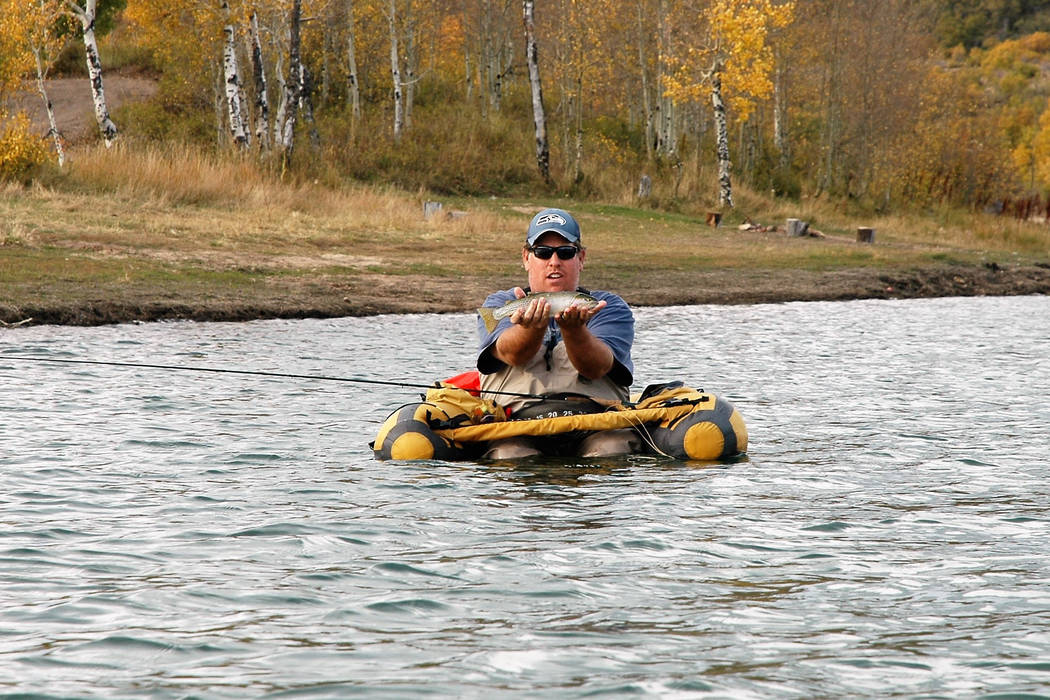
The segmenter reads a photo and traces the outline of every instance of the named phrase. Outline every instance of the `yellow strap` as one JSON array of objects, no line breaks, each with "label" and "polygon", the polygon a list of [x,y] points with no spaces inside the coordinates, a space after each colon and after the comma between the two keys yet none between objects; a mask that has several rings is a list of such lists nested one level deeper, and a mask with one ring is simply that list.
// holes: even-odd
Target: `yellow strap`
[{"label": "yellow strap", "polygon": [[[436,430],[436,434],[457,442],[479,442],[521,435],[552,435],[577,430],[589,431],[636,427],[644,423],[676,420],[696,410],[694,405],[643,409],[633,409],[547,418],[501,422],[466,426],[457,428]],[[704,409],[713,407],[713,403]]]}]

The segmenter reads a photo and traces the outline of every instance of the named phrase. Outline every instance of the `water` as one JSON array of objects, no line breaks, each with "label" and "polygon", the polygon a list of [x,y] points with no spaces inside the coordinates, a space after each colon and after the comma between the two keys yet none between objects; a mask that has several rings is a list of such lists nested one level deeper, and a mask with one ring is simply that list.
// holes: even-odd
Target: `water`
[{"label": "water", "polygon": [[382,418],[414,392],[331,382],[92,366],[15,363],[3,355],[159,363],[428,382],[470,368],[474,321],[463,315],[213,324],[171,323],[94,328],[35,327],[0,332],[0,697],[166,698],[291,697],[835,697],[1050,697],[1050,430],[1050,297],[1024,297],[638,309],[637,387],[680,378],[733,400],[751,429],[749,457],[733,464],[684,464],[646,457],[582,464],[533,463],[514,468],[442,463],[377,463],[367,447]]}]

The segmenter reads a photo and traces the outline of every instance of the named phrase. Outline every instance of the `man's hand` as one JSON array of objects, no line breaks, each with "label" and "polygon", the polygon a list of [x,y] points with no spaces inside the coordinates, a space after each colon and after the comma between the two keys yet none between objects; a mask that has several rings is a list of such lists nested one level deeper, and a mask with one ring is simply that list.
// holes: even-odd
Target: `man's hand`
[{"label": "man's hand", "polygon": [[555,320],[561,329],[575,329],[586,325],[592,317],[607,305],[606,300],[601,300],[598,304],[590,308],[571,306],[560,313],[555,315]]},{"label": "man's hand", "polygon": [[[524,307],[514,312],[509,318],[512,323],[531,330],[546,329],[550,316],[550,304],[543,298],[537,298],[532,300]],[[514,292],[516,297],[520,299],[526,296],[525,292],[519,287],[515,287]]]}]

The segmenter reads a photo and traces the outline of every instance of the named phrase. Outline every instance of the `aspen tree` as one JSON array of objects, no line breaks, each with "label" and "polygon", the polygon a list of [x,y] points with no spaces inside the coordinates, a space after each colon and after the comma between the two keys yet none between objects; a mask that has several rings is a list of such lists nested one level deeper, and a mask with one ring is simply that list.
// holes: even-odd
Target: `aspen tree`
[{"label": "aspen tree", "polygon": [[46,149],[42,147],[39,137],[32,132],[28,116],[24,112],[10,113],[6,108],[7,99],[20,85],[24,76],[32,71],[33,59],[31,53],[27,48],[25,38],[31,31],[30,19],[23,10],[23,0],[0,0],[0,12],[5,19],[0,25],[0,178],[17,176],[47,159]]},{"label": "aspen tree", "polygon": [[[697,14],[690,12],[678,18],[693,31],[682,31],[676,53],[669,62],[674,71],[665,79],[666,94],[679,101],[696,100],[703,91],[708,89],[715,118],[718,162],[719,206],[733,207],[729,145],[726,109],[728,101],[742,120],[746,122],[754,108],[754,100],[768,95],[772,88],[770,81],[773,57],[767,38],[771,28],[786,26],[793,19],[794,1],[776,5],[770,0],[715,0]],[[700,41],[691,40],[695,35]]]},{"label": "aspen tree", "polygon": [[[168,0],[129,0],[122,16],[134,29],[140,42],[150,48],[157,60],[165,66],[166,88],[187,102],[203,104],[210,92],[215,118],[217,143],[232,142],[238,147],[247,148],[251,142],[253,118],[266,118],[260,109],[260,99],[267,99],[264,78],[258,71],[262,68],[262,47],[254,45],[258,37],[258,11],[274,10],[280,0],[259,0],[248,5],[244,0],[188,0],[175,7]],[[249,83],[255,93],[251,102],[247,99],[237,38],[248,37],[248,51],[254,79]],[[269,142],[268,129],[256,122],[254,131],[264,149]],[[256,64],[254,54],[257,49],[260,63]],[[259,90],[261,76],[264,90]],[[249,104],[256,106],[253,115]]]},{"label": "aspen tree", "polygon": [[647,27],[646,20],[653,15],[647,6],[647,0],[635,0],[637,53],[641,86],[642,106],[644,125],[646,156],[648,161],[652,161],[654,156],[655,122],[655,114],[658,109],[654,103],[660,98],[654,98],[652,94],[652,86],[654,82],[651,77],[650,54],[647,50],[652,42],[651,36],[653,32]]},{"label": "aspen tree", "polygon": [[532,100],[535,136],[536,158],[538,167],[545,182],[550,182],[549,148],[540,74],[537,43],[535,33],[534,0],[523,0],[523,15],[526,45],[526,59],[528,66]]},{"label": "aspen tree", "polygon": [[266,151],[270,147],[269,102],[268,89],[257,12],[253,9],[250,16],[249,25],[251,48],[251,57],[255,94],[255,106],[256,110],[255,119],[256,124],[255,129],[256,139],[261,151]]},{"label": "aspen tree", "polygon": [[469,100],[476,84],[479,96],[483,95],[480,105],[483,114],[500,111],[502,103],[505,82],[510,72],[515,56],[512,37],[518,35],[515,29],[517,15],[510,11],[516,5],[510,0],[469,0],[461,5],[460,14],[464,35],[464,50],[466,67],[471,73],[466,86]]},{"label": "aspen tree", "polygon": [[1050,188],[1050,102],[1039,118],[1037,128],[1033,137],[1028,157],[1033,173],[1033,177],[1038,179],[1039,185],[1045,189]]},{"label": "aspen tree", "polygon": [[74,0],[66,0],[67,9],[81,22],[83,40],[96,120],[107,147],[111,147],[118,135],[117,127],[111,119],[105,97],[102,70],[95,33],[95,24],[97,16],[97,0],[82,0],[83,6]]},{"label": "aspen tree", "polygon": [[281,131],[280,140],[282,159],[282,170],[287,169],[294,151],[294,136],[303,84],[303,68],[301,60],[301,34],[302,4],[301,0],[293,0],[289,20],[289,71],[282,98],[283,109],[280,118]]},{"label": "aspen tree", "polygon": [[417,34],[419,20],[417,8],[412,8],[410,2],[406,12],[402,16],[404,57],[403,104],[403,114],[405,128],[411,128],[413,111],[418,77],[419,53],[419,38]]},{"label": "aspen tree", "polygon": [[223,61],[224,80],[230,132],[236,145],[242,148],[247,148],[250,144],[250,134],[245,121],[242,106],[244,100],[242,84],[236,50],[236,33],[231,16],[230,6],[228,0],[221,0],[221,6],[225,22],[223,29],[224,36]]},{"label": "aspen tree", "polygon": [[601,12],[607,9],[602,4],[580,0],[561,0],[549,10],[547,24],[551,27],[548,43],[553,45],[554,60],[550,62],[555,85],[560,85],[561,106],[554,111],[562,114],[563,148],[570,156],[569,168],[572,183],[580,183],[583,177],[585,89],[598,79],[597,64],[606,44],[605,31],[612,22],[610,14]]},{"label": "aspen tree", "polygon": [[360,94],[360,80],[357,63],[357,54],[355,34],[354,0],[346,0],[345,13],[347,31],[346,50],[348,65],[347,87],[349,100],[354,120],[359,121],[361,117]]},{"label": "aspen tree", "polygon": [[393,133],[395,141],[400,141],[404,125],[404,109],[403,92],[397,23],[397,0],[389,0],[389,7],[387,16],[389,24],[390,61],[392,81],[394,114],[393,121]]},{"label": "aspen tree", "polygon": [[[675,98],[669,91],[661,89],[656,108],[656,150],[660,155],[675,158],[678,143],[675,114]],[[658,81],[661,87],[665,86],[669,78],[664,69],[672,59],[673,54],[671,36],[671,24],[669,20],[669,0],[659,0],[657,13],[658,29],[658,49],[660,70]]]},{"label": "aspen tree", "polygon": [[29,13],[23,11],[23,2],[19,0],[0,0],[0,10],[4,17],[4,22],[0,23],[0,109],[6,104],[8,97],[18,89],[25,75],[32,70],[33,60],[27,45],[27,38],[32,32],[32,18]]},{"label": "aspen tree", "polygon": [[[929,70],[931,41],[912,0],[812,0],[798,5],[794,22],[780,33],[787,62],[779,65],[787,74],[795,133],[788,133],[786,146],[795,165],[810,176],[817,193],[828,192],[836,196],[881,197],[885,203],[887,190],[900,190],[900,183],[911,178],[900,170],[901,162],[896,150],[902,139],[913,140],[922,126],[915,123],[933,74]],[[922,144],[914,143],[911,148],[922,148]]]},{"label": "aspen tree", "polygon": [[[64,3],[60,0],[30,0],[29,5],[12,14],[9,9],[3,14],[7,18],[4,29],[10,48],[6,56],[0,56],[0,62],[14,69],[11,74],[15,78],[18,70],[26,69],[27,58],[31,57],[32,70],[35,74],[35,80],[37,91],[43,101],[49,126],[48,135],[51,139],[57,156],[58,165],[62,167],[66,161],[63,140],[57,126],[53,106],[46,89],[46,77],[51,64],[62,44],[59,28],[61,18],[64,13]],[[0,101],[4,91],[0,88]]]}]

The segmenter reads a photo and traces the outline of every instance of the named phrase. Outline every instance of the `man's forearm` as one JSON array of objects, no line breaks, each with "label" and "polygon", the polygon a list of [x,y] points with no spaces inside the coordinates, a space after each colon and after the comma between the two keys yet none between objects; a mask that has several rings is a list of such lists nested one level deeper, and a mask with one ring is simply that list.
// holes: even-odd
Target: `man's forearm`
[{"label": "man's forearm", "polygon": [[569,360],[580,374],[585,378],[593,380],[604,376],[613,368],[614,358],[612,351],[607,344],[595,336],[586,326],[571,329],[563,328],[562,335]]},{"label": "man's forearm", "polygon": [[498,359],[508,365],[519,367],[523,366],[529,362],[539,349],[542,344],[545,332],[545,328],[529,328],[518,325],[514,325],[499,336],[495,345],[494,354]]}]

